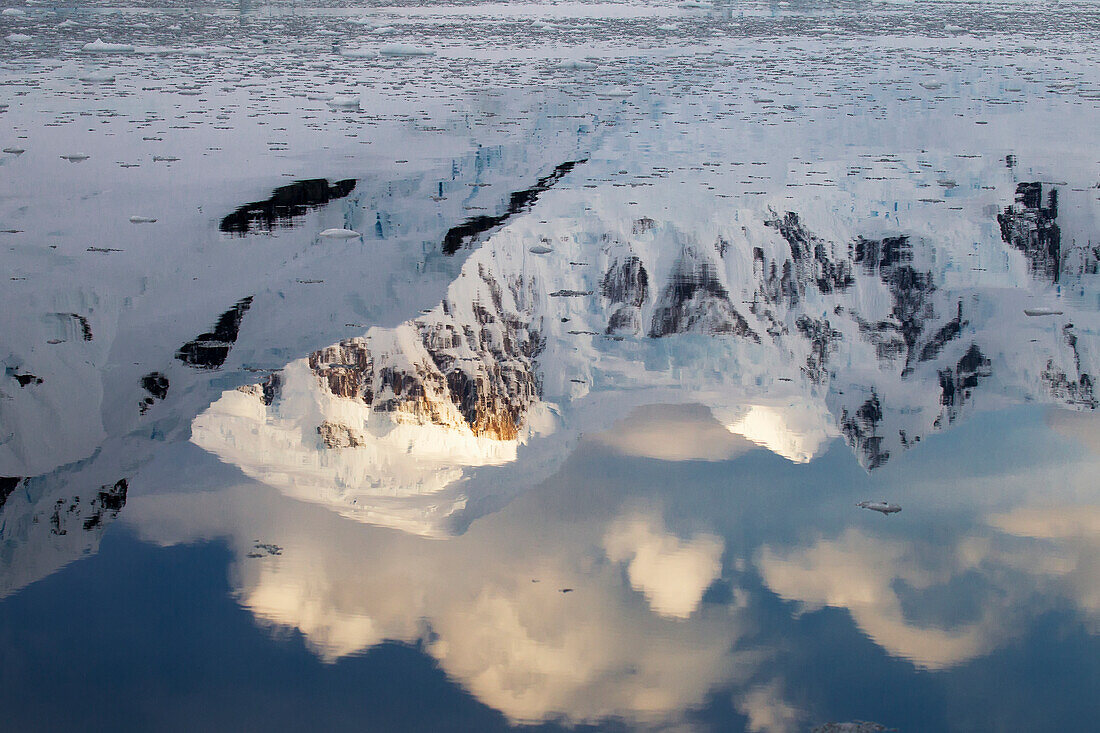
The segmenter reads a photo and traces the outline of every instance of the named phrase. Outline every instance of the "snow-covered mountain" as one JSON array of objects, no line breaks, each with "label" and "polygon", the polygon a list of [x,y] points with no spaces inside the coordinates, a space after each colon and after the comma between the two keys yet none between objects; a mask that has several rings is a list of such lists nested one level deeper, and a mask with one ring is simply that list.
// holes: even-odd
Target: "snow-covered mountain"
[{"label": "snow-covered mountain", "polygon": [[[555,191],[537,211],[496,233],[468,258],[440,305],[394,328],[374,328],[290,363],[274,383],[227,393],[193,422],[193,441],[242,470],[299,498],[325,503],[350,516],[426,534],[446,533],[556,467],[578,435],[604,429],[635,407],[656,402],[700,402],[728,429],[795,461],[807,461],[834,436],[841,435],[869,471],[959,419],[976,405],[995,407],[1024,399],[1095,409],[1092,381],[1100,359],[1079,336],[1094,333],[1096,318],[1086,311],[1069,316],[1029,305],[1054,298],[1047,285],[1053,276],[1084,278],[1096,265],[1070,260],[1060,249],[1055,188],[1025,182],[998,215],[1000,238],[981,236],[994,228],[960,217],[947,230],[977,242],[973,253],[922,230],[867,233],[867,222],[818,208],[805,213],[768,206],[735,209],[717,197],[678,202],[677,216],[662,219],[638,214],[646,208],[588,191]],[[999,278],[1017,289],[958,283],[958,261],[1000,250],[1006,257]],[[658,186],[645,192],[651,206],[671,192]]]},{"label": "snow-covered mountain", "polygon": [[[395,324],[440,299],[470,250],[445,256],[441,247],[451,231],[481,211],[523,212],[557,181],[561,161],[583,161],[591,130],[583,124],[559,125],[547,113],[531,116],[526,144],[477,145],[457,136],[450,150],[428,149],[411,158],[403,175],[370,172],[358,179],[308,179],[241,196],[247,202],[215,206],[211,215],[173,227],[180,240],[141,237],[136,226],[120,215],[115,250],[79,266],[70,255],[48,254],[55,278],[25,277],[0,294],[8,317],[1,322],[4,370],[0,389],[0,494],[0,590],[10,592],[97,548],[101,533],[122,504],[100,511],[102,488],[132,480],[167,444],[190,437],[191,422],[225,391],[267,375],[269,392],[287,360],[361,329],[363,323]],[[360,238],[322,238],[318,232],[337,227],[361,232]],[[50,531],[56,515],[64,532]],[[153,254],[160,256],[158,267],[148,269]],[[129,210],[127,201],[116,201],[120,213]],[[186,251],[172,251],[181,240]]]}]

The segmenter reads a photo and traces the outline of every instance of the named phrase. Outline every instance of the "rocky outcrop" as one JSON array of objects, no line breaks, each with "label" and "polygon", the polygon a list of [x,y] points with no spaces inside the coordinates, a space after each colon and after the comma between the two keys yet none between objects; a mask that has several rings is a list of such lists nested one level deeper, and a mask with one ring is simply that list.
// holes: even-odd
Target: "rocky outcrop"
[{"label": "rocky outcrop", "polygon": [[675,265],[669,282],[662,291],[655,308],[648,336],[655,338],[692,332],[714,335],[725,334],[743,337],[759,344],[760,339],[742,315],[734,308],[728,291],[719,280],[716,266],[693,248],[686,247]]},{"label": "rocky outcrop", "polygon": [[1054,359],[1049,359],[1040,376],[1054,398],[1076,407],[1091,409],[1096,409],[1098,402],[1094,395],[1094,381],[1090,373],[1082,370],[1082,357],[1079,342],[1073,324],[1066,324],[1062,330],[1063,342],[1071,352],[1075,375],[1071,376],[1056,366]]},{"label": "rocky outcrop", "polygon": [[941,392],[940,402],[944,411],[935,423],[936,428],[942,426],[944,417],[948,423],[955,421],[960,407],[971,397],[971,390],[978,386],[980,380],[991,375],[991,362],[982,353],[977,344],[972,344],[954,368],[939,371],[939,377]]},{"label": "rocky outcrop", "polygon": [[[601,293],[615,308],[608,321],[605,334],[637,334],[641,328],[641,307],[647,302],[649,295],[648,274],[640,258],[635,255],[631,255],[621,260],[615,260],[605,274],[601,284]],[[638,230],[638,222],[635,222],[635,230]]]},{"label": "rocky outcrop", "polygon": [[93,551],[106,528],[121,513],[127,501],[130,480],[123,478],[96,487],[95,479],[86,473],[93,461],[77,462],[50,475],[25,478],[0,478],[0,598]]},{"label": "rocky outcrop", "polygon": [[815,319],[800,315],[796,322],[797,331],[809,342],[810,349],[803,368],[803,372],[815,385],[824,383],[828,375],[828,367],[831,357],[839,349],[839,343],[843,338],[843,333],[833,328],[827,318]]},{"label": "rocky outcrop", "polygon": [[1,512],[9,496],[12,494],[22,481],[22,477],[0,477],[0,510]]},{"label": "rocky outcrop", "polygon": [[1058,214],[1058,190],[1047,186],[1044,206],[1044,184],[1036,182],[1019,183],[1016,190],[1015,205],[1007,207],[997,216],[1002,238],[1005,242],[1023,253],[1027,259],[1032,272],[1036,277],[1058,283],[1061,275],[1061,231],[1056,221]]},{"label": "rocky outcrop", "polygon": [[230,309],[221,315],[211,332],[204,333],[183,345],[177,352],[176,358],[189,366],[200,369],[216,369],[222,366],[228,357],[230,350],[237,340],[241,323],[245,314],[250,308],[253,298],[249,296],[239,301]]},{"label": "rocky outcrop", "polygon": [[365,439],[361,432],[345,425],[328,421],[324,421],[318,426],[317,431],[323,443],[326,448],[354,448],[366,445]]},{"label": "rocky outcrop", "polygon": [[121,479],[112,485],[104,485],[89,499],[85,500],[79,495],[56,499],[45,518],[51,534],[61,536],[66,535],[72,531],[89,531],[116,517],[126,503],[128,484],[127,479]]},{"label": "rocky outcrop", "polygon": [[139,406],[141,413],[144,414],[154,404],[156,400],[164,400],[167,396],[170,384],[168,378],[160,372],[155,371],[143,376],[140,383],[143,390],[147,392],[147,396],[143,398]]},{"label": "rocky outcrop", "polygon": [[334,396],[358,401],[401,422],[421,422],[470,429],[475,435],[500,440],[515,440],[522,425],[524,412],[541,396],[533,361],[544,345],[530,313],[517,311],[516,304],[523,296],[524,283],[517,279],[506,290],[485,268],[479,268],[478,297],[460,306],[471,318],[458,318],[458,305],[446,300],[438,309],[391,332],[373,331],[365,337],[350,339],[310,355],[308,363],[324,388]]},{"label": "rocky outcrop", "polygon": [[782,217],[766,222],[777,230],[789,246],[794,270],[794,279],[802,286],[812,282],[822,294],[846,290],[854,282],[849,261],[832,258],[830,243],[808,232],[802,224],[797,214],[793,212],[788,212]]},{"label": "rocky outcrop", "polygon": [[448,230],[443,239],[441,247],[444,254],[451,255],[458,251],[461,247],[473,241],[480,235],[503,225],[515,215],[529,209],[537,200],[540,195],[552,187],[577,166],[587,162],[587,158],[560,163],[551,173],[538,179],[534,185],[529,188],[513,192],[503,213],[491,216],[483,215],[472,217]]},{"label": "rocky outcrop", "polygon": [[880,467],[888,461],[890,454],[883,446],[884,436],[877,430],[883,418],[883,413],[878,396],[873,391],[870,397],[855,412],[850,414],[847,409],[843,410],[839,418],[839,427],[849,444],[858,452],[865,467],[870,471]]},{"label": "rocky outcrop", "polygon": [[338,181],[331,184],[326,179],[308,179],[277,188],[268,199],[243,205],[221,220],[219,227],[222,232],[242,235],[252,230],[269,231],[280,226],[291,226],[294,218],[301,216],[332,201],[348,196],[355,189],[356,181],[351,179]]}]

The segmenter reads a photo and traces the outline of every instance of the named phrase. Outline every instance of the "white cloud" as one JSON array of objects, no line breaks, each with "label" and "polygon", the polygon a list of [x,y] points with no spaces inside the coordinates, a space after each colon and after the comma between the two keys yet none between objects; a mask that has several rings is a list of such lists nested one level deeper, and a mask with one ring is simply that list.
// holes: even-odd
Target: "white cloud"
[{"label": "white cloud", "polygon": [[620,518],[609,526],[602,542],[610,560],[627,564],[627,574],[633,588],[642,591],[654,612],[672,618],[687,618],[695,611],[707,589],[720,574],[724,544],[720,537],[701,533],[685,540],[668,533],[660,523],[659,518],[649,513],[637,513]]}]

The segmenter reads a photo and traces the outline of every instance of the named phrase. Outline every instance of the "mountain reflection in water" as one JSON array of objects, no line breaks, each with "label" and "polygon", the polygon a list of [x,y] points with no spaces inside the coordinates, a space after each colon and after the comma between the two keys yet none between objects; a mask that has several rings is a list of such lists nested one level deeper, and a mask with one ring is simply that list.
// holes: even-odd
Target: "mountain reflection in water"
[{"label": "mountain reflection in water", "polygon": [[3,730],[414,730],[1081,731],[1100,716],[1100,498],[1095,479],[1100,462],[1100,202],[1095,155],[1100,13],[1086,5],[826,4],[584,3],[399,4],[382,7],[146,8],[96,42],[97,13],[5,9],[0,82],[8,91],[0,182],[0,604],[0,706]]}]

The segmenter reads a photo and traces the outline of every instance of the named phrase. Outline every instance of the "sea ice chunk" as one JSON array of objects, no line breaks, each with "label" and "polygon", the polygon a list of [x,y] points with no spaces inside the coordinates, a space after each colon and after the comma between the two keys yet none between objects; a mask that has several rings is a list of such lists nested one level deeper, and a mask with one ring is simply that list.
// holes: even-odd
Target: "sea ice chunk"
[{"label": "sea ice chunk", "polygon": [[321,232],[319,236],[332,239],[347,239],[356,238],[362,236],[359,232],[352,230],[340,228],[330,228]]},{"label": "sea ice chunk", "polygon": [[134,51],[134,46],[130,44],[110,43],[104,42],[101,38],[97,38],[96,41],[84,44],[82,49],[87,52],[130,52]]}]

